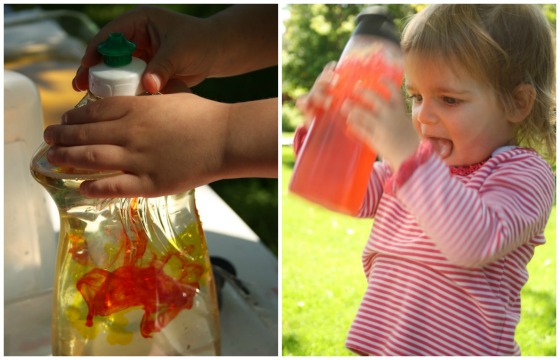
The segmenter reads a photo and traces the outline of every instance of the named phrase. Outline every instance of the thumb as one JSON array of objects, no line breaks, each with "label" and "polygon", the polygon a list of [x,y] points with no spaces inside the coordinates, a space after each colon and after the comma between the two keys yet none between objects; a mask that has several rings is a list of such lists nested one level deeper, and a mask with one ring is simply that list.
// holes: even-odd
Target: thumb
[{"label": "thumb", "polygon": [[164,88],[168,81],[176,73],[176,67],[166,54],[156,54],[148,64],[143,77],[143,85],[147,92],[154,93],[160,91]]},{"label": "thumb", "polygon": [[157,74],[148,72],[148,70],[147,69],[143,76],[142,83],[145,90],[150,93],[156,93],[160,91],[164,86],[162,86],[163,81],[162,81],[161,77]]}]

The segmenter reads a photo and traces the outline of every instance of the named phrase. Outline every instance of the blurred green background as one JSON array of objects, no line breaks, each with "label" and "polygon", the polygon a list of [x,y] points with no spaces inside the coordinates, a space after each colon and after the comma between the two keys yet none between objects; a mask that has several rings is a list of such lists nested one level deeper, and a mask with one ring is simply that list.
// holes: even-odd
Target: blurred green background
[{"label": "blurred green background", "polygon": [[[254,179],[243,179],[221,180],[210,185],[228,204],[253,230],[261,239],[266,246],[276,255],[278,247],[278,179]],[[273,67],[234,77],[217,79],[208,79],[192,89],[194,93],[203,97],[218,101],[230,103],[278,97],[278,66]],[[121,4],[102,5],[96,4],[50,4],[46,5],[24,4],[9,4],[4,7],[5,12],[39,8],[49,11],[60,10],[69,10],[81,12],[86,15],[100,28],[126,11],[134,9],[137,5]],[[209,4],[174,4],[170,5],[157,5],[168,9],[198,17],[207,17],[226,8],[231,5]],[[84,25],[78,22],[75,18],[63,16],[57,19],[66,32],[87,42],[89,35],[83,33],[79,27]]]}]

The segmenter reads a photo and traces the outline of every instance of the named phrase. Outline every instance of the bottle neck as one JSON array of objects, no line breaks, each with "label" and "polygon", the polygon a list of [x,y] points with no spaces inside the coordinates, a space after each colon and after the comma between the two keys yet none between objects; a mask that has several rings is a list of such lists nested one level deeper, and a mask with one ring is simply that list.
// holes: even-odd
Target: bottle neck
[{"label": "bottle neck", "polygon": [[91,67],[89,71],[89,90],[98,97],[102,98],[114,96],[136,96],[145,92],[141,79],[146,67],[146,63],[142,60],[137,58],[132,58],[132,61],[127,65],[119,67],[111,67],[103,63]]}]

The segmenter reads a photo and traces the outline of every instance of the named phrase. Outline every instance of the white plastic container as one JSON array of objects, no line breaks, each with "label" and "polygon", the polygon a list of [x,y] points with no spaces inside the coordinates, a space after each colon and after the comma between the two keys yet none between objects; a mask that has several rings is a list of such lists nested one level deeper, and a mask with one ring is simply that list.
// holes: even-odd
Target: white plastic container
[{"label": "white plastic container", "polygon": [[29,78],[16,72],[5,70],[4,77],[4,166],[5,171],[4,182],[4,300],[8,301],[30,297],[53,288],[57,235],[54,230],[53,221],[58,222],[58,215],[52,213],[52,209],[56,210],[48,194],[34,180],[29,172],[29,163],[38,143],[42,142],[42,113],[39,93],[36,86]]}]

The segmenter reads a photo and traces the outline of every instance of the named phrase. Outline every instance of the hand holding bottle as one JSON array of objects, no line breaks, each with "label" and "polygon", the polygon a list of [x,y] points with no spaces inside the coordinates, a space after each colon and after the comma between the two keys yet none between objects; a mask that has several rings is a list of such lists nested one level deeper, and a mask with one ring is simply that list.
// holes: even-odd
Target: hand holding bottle
[{"label": "hand holding bottle", "polygon": [[[233,104],[224,104],[183,93],[163,96],[122,97],[101,99],[65,114],[61,125],[54,125],[45,130],[45,141],[50,145],[49,160],[56,166],[107,171],[116,170],[123,174],[100,180],[83,182],[81,191],[89,197],[148,197],[172,194],[221,179],[247,177],[277,177],[277,98]],[[124,37],[136,43],[136,51],[132,54],[148,61],[147,67],[136,80],[141,80],[144,91],[168,93],[183,92],[206,78],[235,75],[277,64],[277,5],[248,5],[230,7],[206,19],[195,18],[155,7],[141,7],[123,15],[103,28],[89,44],[73,83],[75,90],[92,90],[88,78],[91,68],[102,61],[96,47],[115,32],[124,33]],[[116,94],[100,95],[93,93],[99,97],[112,96]]]},{"label": "hand holding bottle", "polygon": [[[353,96],[343,103],[342,113],[346,118],[348,131],[371,148],[392,165],[398,167],[402,161],[412,154],[417,146],[419,141],[404,103],[401,90],[388,79],[384,85],[375,91],[360,83],[356,84],[353,90]],[[332,88],[336,88],[338,76],[335,70],[336,62],[328,63],[316,80],[309,93],[298,99],[297,105],[304,115],[304,127],[309,128],[311,122],[318,112],[327,110],[333,101]]]},{"label": "hand holding bottle", "polygon": [[249,176],[277,177],[276,147],[265,144],[277,144],[277,99],[273,99],[233,104],[223,104],[186,93],[179,93],[162,96],[114,97],[102,99],[83,107],[71,110],[63,115],[62,124],[49,126],[45,131],[45,141],[52,147],[47,158],[53,165],[104,170],[119,170],[122,174],[100,180],[83,182],[81,190],[85,195],[93,197],[122,197],[139,196],[150,197],[176,193],[220,179]]},{"label": "hand holding bottle", "polygon": [[[309,94],[300,100],[298,105],[306,116],[304,127],[309,127],[306,137],[299,150],[289,187],[290,191],[332,210],[353,215],[358,214],[366,193],[369,177],[378,151],[385,151],[384,147],[378,147],[372,134],[371,122],[360,122],[364,119],[359,114],[356,121],[354,109],[342,111],[343,105],[347,108],[353,104],[363,104],[361,96],[355,89],[359,87],[375,98],[378,94],[384,98],[390,98],[384,82],[397,87],[402,83],[402,58],[395,26],[384,10],[378,7],[369,7],[357,16],[357,24],[341,55],[337,65],[329,64],[318,78]],[[353,121],[348,125],[348,114],[352,114]],[[369,100],[365,106],[371,105],[373,101]]]},{"label": "hand holding bottle", "polygon": [[73,82],[74,90],[84,90],[88,88],[87,74],[90,67],[102,61],[96,50],[97,45],[105,40],[111,32],[121,32],[131,41],[137,44],[137,52],[133,55],[144,59],[148,64],[142,80],[145,89],[149,92],[154,93],[161,90],[171,78],[181,79],[186,85],[192,87],[208,77],[219,77],[235,75],[277,64],[277,5],[246,5],[230,7],[208,18],[199,18],[174,12],[158,7],[143,6],[126,13],[105,26],[93,39],[88,46]]},{"label": "hand holding bottle", "polygon": [[296,105],[303,114],[304,116],[304,121],[303,126],[308,129],[314,117],[321,111],[327,110],[332,102],[332,96],[329,91],[331,87],[335,86],[337,77],[335,72],[336,62],[331,62],[326,65],[321,73],[317,78],[313,86],[309,92],[297,100]]},{"label": "hand holding bottle", "polygon": [[412,155],[418,146],[419,140],[406,107],[400,88],[390,81],[384,81],[383,84],[386,90],[385,94],[369,89],[358,84],[354,89],[354,97],[346,100],[343,105],[341,111],[346,117],[348,129],[351,133],[374,150],[396,170],[402,162]]}]

